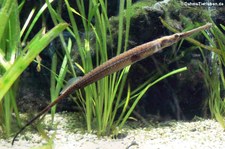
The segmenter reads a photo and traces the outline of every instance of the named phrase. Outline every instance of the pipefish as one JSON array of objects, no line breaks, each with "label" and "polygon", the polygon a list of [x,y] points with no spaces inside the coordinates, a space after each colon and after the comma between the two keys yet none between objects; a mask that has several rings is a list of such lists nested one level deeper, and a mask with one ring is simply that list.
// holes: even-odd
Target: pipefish
[{"label": "pipefish", "polygon": [[122,69],[127,66],[131,65],[163,49],[172,45],[182,39],[183,39],[203,30],[210,28],[213,25],[210,23],[208,23],[204,25],[186,32],[178,33],[172,34],[174,35],[165,36],[160,38],[143,44],[135,47],[121,54],[110,59],[104,63],[94,69],[88,73],[72,84],[64,90],[63,90],[62,94],[46,107],[33,118],[18,131],[15,135],[12,141],[13,146],[14,142],[19,134],[28,126],[36,120],[41,116],[50,110],[53,106],[76,90],[81,89],[109,75]]}]

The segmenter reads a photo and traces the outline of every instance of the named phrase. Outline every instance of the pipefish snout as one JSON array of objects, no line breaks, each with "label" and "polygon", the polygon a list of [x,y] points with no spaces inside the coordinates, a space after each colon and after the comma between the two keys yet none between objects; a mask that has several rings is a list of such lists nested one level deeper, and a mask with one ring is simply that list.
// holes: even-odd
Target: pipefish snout
[{"label": "pipefish snout", "polygon": [[172,35],[162,37],[153,41],[151,41],[133,48],[117,56],[112,58],[94,69],[85,75],[75,82],[70,84],[67,88],[63,90],[62,94],[45,108],[40,112],[25,125],[18,131],[12,141],[12,145],[13,145],[16,138],[23,130],[33,122],[50,110],[53,106],[63,99],[76,90],[81,89],[105,77],[106,76],[118,71],[129,65],[131,65],[157,52],[167,47],[172,45],[180,40],[192,35],[203,30],[210,28],[213,25],[210,23],[208,23],[204,25],[189,31],[181,33],[176,33]]}]

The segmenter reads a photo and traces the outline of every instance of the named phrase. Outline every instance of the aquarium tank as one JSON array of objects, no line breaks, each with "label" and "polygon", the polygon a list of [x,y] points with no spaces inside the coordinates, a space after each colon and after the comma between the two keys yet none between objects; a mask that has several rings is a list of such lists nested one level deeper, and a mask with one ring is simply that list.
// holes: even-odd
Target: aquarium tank
[{"label": "aquarium tank", "polygon": [[225,2],[221,0],[34,0],[0,0],[0,143],[0,148],[41,148],[74,148],[81,149],[97,148],[101,149],[110,148],[206,148],[223,148],[225,140],[225,81],[224,77],[225,55]]}]

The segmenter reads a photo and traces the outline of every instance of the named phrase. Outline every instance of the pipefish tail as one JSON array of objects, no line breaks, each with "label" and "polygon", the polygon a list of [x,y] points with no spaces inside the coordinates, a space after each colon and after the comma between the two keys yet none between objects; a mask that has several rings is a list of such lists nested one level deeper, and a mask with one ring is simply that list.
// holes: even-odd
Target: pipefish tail
[{"label": "pipefish tail", "polygon": [[129,65],[131,65],[165,48],[170,46],[182,39],[183,39],[189,36],[206,29],[210,28],[213,25],[210,23],[208,23],[204,25],[189,31],[180,33],[176,33],[172,35],[166,36],[160,38],[135,47],[119,55],[112,58],[94,69],[82,77],[70,86],[66,88],[67,89],[63,91],[61,95],[40,112],[25,125],[17,132],[12,141],[13,146],[14,142],[19,134],[28,126],[51,109],[53,106],[63,99],[76,90],[81,89],[105,77],[106,76],[118,71]]}]

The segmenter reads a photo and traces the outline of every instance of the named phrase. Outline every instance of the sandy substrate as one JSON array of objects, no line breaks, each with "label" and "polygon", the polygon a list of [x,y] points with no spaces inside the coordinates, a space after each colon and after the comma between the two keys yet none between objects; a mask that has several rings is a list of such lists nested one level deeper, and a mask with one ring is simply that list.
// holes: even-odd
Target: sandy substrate
[{"label": "sandy substrate", "polygon": [[[15,142],[14,146],[11,146],[11,142],[12,138],[8,139],[9,140],[0,139],[0,149],[26,149],[35,148],[48,149],[52,147],[56,149],[221,149],[225,148],[225,132],[219,124],[219,123],[214,120],[202,120],[190,122],[180,122],[172,121],[168,122],[160,123],[156,126],[142,127],[133,126],[136,128],[132,128],[133,122],[124,128],[119,136],[118,135],[119,139],[114,139],[107,137],[97,138],[97,136],[93,134],[84,133],[80,128],[82,124],[79,118],[79,115],[72,113],[66,113],[62,114],[57,114],[55,118],[56,128],[55,130],[49,130],[48,133],[50,137],[53,136],[53,143],[49,144],[38,134],[34,132],[27,131],[23,134],[19,136],[17,141]],[[48,119],[44,127],[48,129]]]}]

